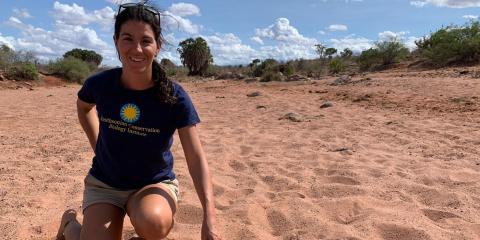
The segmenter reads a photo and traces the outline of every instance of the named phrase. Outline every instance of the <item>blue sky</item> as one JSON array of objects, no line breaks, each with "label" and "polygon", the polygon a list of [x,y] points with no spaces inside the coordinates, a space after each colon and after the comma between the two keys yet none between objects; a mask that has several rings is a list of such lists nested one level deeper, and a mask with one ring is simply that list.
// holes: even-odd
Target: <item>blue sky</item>
[{"label": "blue sky", "polygon": [[[272,58],[283,60],[303,58],[307,59],[316,58],[314,45],[318,43],[341,50],[349,48],[358,53],[373,46],[375,42],[389,39],[395,36],[411,48],[415,47],[414,41],[440,28],[451,24],[462,25],[472,20],[478,19],[480,0],[423,0],[419,1],[403,0],[298,0],[294,1],[280,0],[194,0],[190,1],[154,0],[152,2],[163,10],[164,37],[170,43],[165,45],[159,58],[168,58],[179,64],[180,60],[176,49],[179,42],[189,37],[204,37],[210,46],[215,63],[221,65],[246,64],[257,58],[261,59]],[[42,60],[56,59],[72,48],[82,48],[96,51],[104,57],[104,65],[119,66],[112,39],[113,31],[113,17],[117,9],[118,3],[136,1],[108,0],[46,0],[36,1],[18,0],[14,1],[0,0],[0,44],[6,44],[16,50],[32,51]]]}]

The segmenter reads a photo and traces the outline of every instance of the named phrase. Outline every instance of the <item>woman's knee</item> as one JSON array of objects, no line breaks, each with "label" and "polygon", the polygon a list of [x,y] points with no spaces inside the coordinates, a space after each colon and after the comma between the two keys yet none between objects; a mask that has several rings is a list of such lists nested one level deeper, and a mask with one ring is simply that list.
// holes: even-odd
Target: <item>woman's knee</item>
[{"label": "woman's knee", "polygon": [[150,240],[154,240],[161,239],[165,238],[173,227],[173,221],[172,217],[167,214],[163,214],[157,211],[154,211],[148,214],[136,214],[134,219],[131,219],[132,225],[134,226],[135,230],[140,237]]},{"label": "woman's knee", "polygon": [[153,240],[165,238],[170,231],[173,225],[173,217],[174,211],[169,200],[170,197],[166,190],[161,187],[155,186],[147,186],[136,193],[132,196],[127,205],[127,211],[133,226],[134,226],[135,230],[140,236],[149,240]]}]

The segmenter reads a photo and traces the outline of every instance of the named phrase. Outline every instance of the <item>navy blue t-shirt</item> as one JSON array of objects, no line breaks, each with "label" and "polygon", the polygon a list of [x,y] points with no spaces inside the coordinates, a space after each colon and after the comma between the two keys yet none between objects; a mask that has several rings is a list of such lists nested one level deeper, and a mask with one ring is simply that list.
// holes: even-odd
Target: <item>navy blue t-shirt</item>
[{"label": "navy blue t-shirt", "polygon": [[174,82],[174,96],[178,98],[176,103],[172,105],[160,102],[157,98],[154,87],[144,90],[130,90],[123,87],[120,80],[122,69],[118,68],[102,72],[87,79],[78,93],[79,99],[88,103],[95,104],[100,124],[99,134],[90,174],[110,186],[122,189],[131,189],[138,188],[167,179],[176,179],[173,170],[173,157],[170,149],[173,142],[173,135],[176,129],[199,123],[200,119],[189,96],[179,84]]}]

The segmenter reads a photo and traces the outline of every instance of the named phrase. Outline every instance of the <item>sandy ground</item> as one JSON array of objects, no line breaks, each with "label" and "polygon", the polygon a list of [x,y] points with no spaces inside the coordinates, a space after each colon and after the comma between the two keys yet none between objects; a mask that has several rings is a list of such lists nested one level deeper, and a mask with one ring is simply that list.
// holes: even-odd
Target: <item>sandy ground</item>
[{"label": "sandy ground", "polygon": [[[330,77],[314,81],[282,83],[247,83],[240,81],[218,81],[183,83],[194,101],[203,121],[199,129],[212,171],[219,222],[226,239],[410,239],[480,239],[480,79],[474,67],[465,74],[456,69],[416,72],[401,70],[354,76],[351,84],[336,86],[329,85],[337,78]],[[80,209],[83,187],[83,180],[91,164],[92,152],[76,118],[75,103],[78,84],[52,87],[27,87],[0,90],[0,239],[53,239],[62,211],[68,208]],[[167,239],[200,239],[201,208],[188,173],[177,136],[173,148],[176,159],[175,167],[181,186],[182,194],[175,227]],[[134,231],[127,219],[123,238],[128,239]],[[321,108],[325,101],[331,101],[333,107]],[[293,112],[293,120],[281,117]],[[246,97],[257,90],[260,96]]]}]

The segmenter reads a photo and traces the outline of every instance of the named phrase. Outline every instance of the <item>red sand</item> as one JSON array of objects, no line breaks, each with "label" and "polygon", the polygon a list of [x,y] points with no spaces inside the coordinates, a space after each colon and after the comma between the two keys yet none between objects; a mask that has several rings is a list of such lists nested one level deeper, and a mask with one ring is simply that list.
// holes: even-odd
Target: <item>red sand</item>
[{"label": "red sand", "polygon": [[[353,77],[353,83],[341,86],[330,86],[334,78],[303,82],[279,83],[246,83],[239,81],[219,81],[184,83],[196,105],[203,121],[199,129],[212,172],[220,227],[227,239],[480,239],[480,79],[476,78],[477,68],[469,68],[470,73],[460,74],[457,69],[417,72],[398,70]],[[89,168],[92,155],[87,139],[77,122],[75,104],[78,85],[6,89],[0,91],[0,233],[0,239],[52,239],[63,211],[70,207],[80,209],[84,177]],[[175,167],[181,186],[181,201],[174,228],[168,239],[200,239],[201,209],[188,172],[177,136],[173,148],[176,159]],[[296,112],[302,121],[296,122],[279,118],[290,112]],[[125,224],[125,240],[133,234],[128,220]],[[319,108],[327,100],[334,104],[329,108]],[[262,94],[256,97],[245,96],[257,90]]]}]

